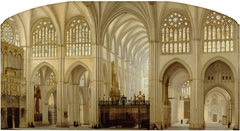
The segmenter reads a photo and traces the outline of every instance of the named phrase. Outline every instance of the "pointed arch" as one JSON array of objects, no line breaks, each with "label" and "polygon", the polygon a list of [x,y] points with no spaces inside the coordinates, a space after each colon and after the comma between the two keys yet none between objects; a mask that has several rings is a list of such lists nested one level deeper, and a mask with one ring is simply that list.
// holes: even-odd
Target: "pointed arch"
[{"label": "pointed arch", "polygon": [[69,82],[69,78],[71,73],[74,68],[80,65],[81,66],[86,69],[87,72],[89,72],[89,76],[91,76],[89,78],[91,79],[92,74],[90,69],[87,65],[80,61],[78,61],[74,62],[74,63],[70,65],[65,74],[64,82]]},{"label": "pointed arch", "polygon": [[35,68],[32,72],[31,77],[32,75],[31,81],[34,81],[35,75],[39,69],[40,70],[42,67],[46,66],[50,68],[50,70],[51,68],[54,73],[56,78],[58,78],[58,74],[54,66],[53,66],[47,62],[43,62],[41,63],[35,67]]},{"label": "pointed arch", "polygon": [[205,74],[209,66],[213,63],[219,60],[220,61],[221,61],[230,67],[231,70],[233,74],[234,78],[234,80],[238,79],[237,76],[237,71],[231,62],[227,59],[223,57],[219,56],[215,57],[214,57],[208,60],[203,67],[202,70],[201,78],[204,80]]},{"label": "pointed arch", "polygon": [[194,78],[192,76],[192,72],[188,64],[182,60],[178,58],[175,58],[171,60],[165,64],[161,70],[160,74],[159,75],[159,80],[162,81],[164,76],[164,74],[168,67],[174,63],[177,63],[175,62],[180,63],[184,68],[185,66],[185,68],[187,71],[189,75],[189,79]]}]

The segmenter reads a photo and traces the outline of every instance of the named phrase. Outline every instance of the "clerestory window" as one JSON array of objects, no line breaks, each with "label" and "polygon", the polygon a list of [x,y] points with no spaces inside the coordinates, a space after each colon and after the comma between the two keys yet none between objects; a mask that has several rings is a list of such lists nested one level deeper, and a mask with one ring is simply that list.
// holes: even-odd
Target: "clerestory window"
[{"label": "clerestory window", "polygon": [[32,38],[32,56],[35,57],[53,57],[57,56],[57,38],[56,31],[54,27],[54,26],[50,20],[46,19],[42,19],[33,27]]},{"label": "clerestory window", "polygon": [[178,12],[172,12],[165,18],[161,29],[162,35],[162,41],[161,39],[162,45],[162,54],[186,54],[190,52],[190,35],[191,31],[190,29],[190,25],[186,16]]},{"label": "clerestory window", "polygon": [[89,26],[85,19],[81,18],[76,18],[71,21],[70,22],[68,28],[67,26],[66,35],[66,56],[87,56],[91,55],[91,31]]},{"label": "clerestory window", "polygon": [[226,16],[216,12],[212,12],[208,14],[204,23],[203,29],[204,45],[204,53],[223,52],[233,52],[234,50],[233,31],[234,33],[234,21],[230,18]]}]

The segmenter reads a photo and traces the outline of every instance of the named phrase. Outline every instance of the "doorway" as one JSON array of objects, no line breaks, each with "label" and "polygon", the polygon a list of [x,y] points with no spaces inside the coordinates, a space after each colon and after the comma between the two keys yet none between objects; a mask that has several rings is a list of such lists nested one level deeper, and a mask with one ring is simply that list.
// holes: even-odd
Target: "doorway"
[{"label": "doorway", "polygon": [[[19,108],[7,108],[7,118],[8,128],[13,128],[13,120],[14,122],[15,128],[19,128],[19,123],[20,121],[19,118],[20,120],[19,115]],[[14,121],[13,119],[14,117]]]},{"label": "doorway", "polygon": [[213,114],[213,122],[217,122],[217,114]]}]

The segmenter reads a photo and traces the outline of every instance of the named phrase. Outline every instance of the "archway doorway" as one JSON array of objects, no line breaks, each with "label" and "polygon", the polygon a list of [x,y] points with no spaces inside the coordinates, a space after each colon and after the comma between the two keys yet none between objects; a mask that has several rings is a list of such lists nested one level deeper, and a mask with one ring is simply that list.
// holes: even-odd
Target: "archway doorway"
[{"label": "archway doorway", "polygon": [[[175,62],[168,66],[163,76],[163,94],[162,94],[164,102],[164,116],[163,120],[164,124],[164,128],[167,128],[171,126],[176,123],[178,123],[189,124],[190,114],[190,91],[191,83],[189,79],[189,74],[187,70],[182,64],[178,62]],[[187,126],[189,125],[184,125]]]},{"label": "archway doorway", "polygon": [[90,111],[89,113],[90,108],[89,104],[91,96],[91,91],[89,87],[90,85],[90,75],[88,71],[83,66],[79,65],[78,65],[74,68],[73,68],[69,76],[68,80],[69,82],[67,86],[68,87],[67,91],[68,95],[68,106],[69,118],[68,116],[69,124],[70,126],[74,126],[74,123],[78,125],[89,124],[89,120],[88,122],[89,116]]},{"label": "archway doorway", "polygon": [[50,125],[55,125],[57,120],[57,116],[56,103],[56,90],[50,94],[48,101],[48,120]]},{"label": "archway doorway", "polygon": [[[34,90],[34,97],[35,101],[34,110],[34,120],[35,126],[36,126],[52,124],[54,123],[50,123],[49,118],[49,101],[51,104],[50,106],[54,106],[53,107],[55,113],[56,105],[56,88],[57,84],[56,79],[56,75],[54,71],[49,66],[45,65],[38,69],[37,71],[34,77],[33,76]],[[53,100],[48,101],[50,100],[51,96]],[[52,96],[51,95],[52,93]]]},{"label": "archway doorway", "polygon": [[231,101],[230,103],[231,98],[229,94],[224,88],[220,87],[214,87],[206,94],[204,108],[204,119],[206,123],[216,122],[221,123],[224,125],[227,125],[228,122],[231,121],[232,112],[231,111]]},{"label": "archway doorway", "polygon": [[227,125],[229,122],[232,123],[232,118],[234,110],[235,109],[231,107],[234,105],[234,97],[231,92],[233,87],[235,86],[235,82],[233,73],[230,67],[224,62],[220,60],[217,60],[209,65],[206,70],[204,78],[204,93],[205,97],[204,104],[204,118],[205,124],[206,122],[206,129],[212,127],[207,127],[207,126],[211,126],[214,127],[214,123],[217,124]]}]

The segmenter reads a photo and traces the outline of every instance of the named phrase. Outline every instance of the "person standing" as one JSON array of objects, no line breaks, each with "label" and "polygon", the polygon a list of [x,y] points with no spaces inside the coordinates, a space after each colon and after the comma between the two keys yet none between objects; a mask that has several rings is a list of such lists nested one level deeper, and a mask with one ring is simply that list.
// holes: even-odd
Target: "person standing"
[{"label": "person standing", "polygon": [[229,121],[228,126],[229,129],[231,124],[231,123]]}]

